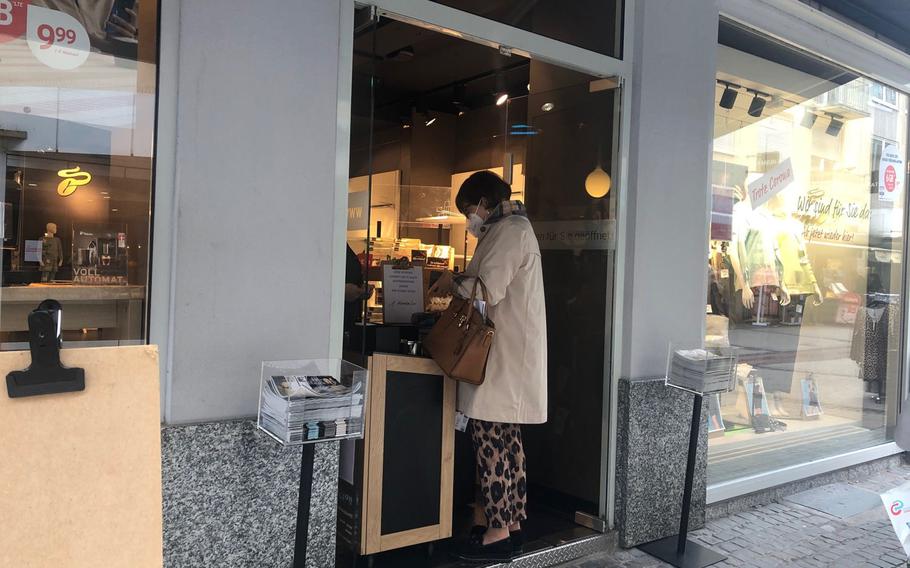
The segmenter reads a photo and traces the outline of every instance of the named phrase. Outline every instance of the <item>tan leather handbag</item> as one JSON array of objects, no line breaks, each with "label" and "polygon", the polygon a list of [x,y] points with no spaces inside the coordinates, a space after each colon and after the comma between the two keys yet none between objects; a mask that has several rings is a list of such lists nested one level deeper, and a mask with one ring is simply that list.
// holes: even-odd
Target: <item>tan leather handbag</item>
[{"label": "tan leather handbag", "polygon": [[433,327],[424,342],[424,347],[441,369],[451,378],[475,385],[480,385],[484,381],[487,362],[494,337],[495,329],[493,322],[480,314],[474,307],[479,283],[484,301],[488,307],[487,290],[480,278],[476,278],[470,300],[453,297],[450,304]]}]

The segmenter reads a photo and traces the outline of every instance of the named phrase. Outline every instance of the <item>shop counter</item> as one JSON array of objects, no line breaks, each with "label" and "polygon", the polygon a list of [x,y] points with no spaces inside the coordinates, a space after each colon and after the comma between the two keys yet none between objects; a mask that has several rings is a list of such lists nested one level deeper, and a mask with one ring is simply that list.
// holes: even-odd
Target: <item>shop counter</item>
[{"label": "shop counter", "polygon": [[114,286],[103,286],[60,284],[43,284],[36,283],[26,286],[0,287],[0,332],[28,332],[27,318],[30,312],[42,301],[49,298],[59,301],[64,309],[63,329],[68,331],[86,329],[100,329],[106,339],[135,339],[142,336],[142,326],[146,288],[140,285]]}]

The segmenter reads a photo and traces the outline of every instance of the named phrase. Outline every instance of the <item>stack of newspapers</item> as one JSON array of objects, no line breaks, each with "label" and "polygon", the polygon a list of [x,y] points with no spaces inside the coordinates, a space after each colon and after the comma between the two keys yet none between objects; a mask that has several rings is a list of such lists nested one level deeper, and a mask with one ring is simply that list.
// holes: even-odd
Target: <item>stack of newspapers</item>
[{"label": "stack of newspapers", "polygon": [[675,350],[672,355],[668,372],[667,383],[673,386],[700,393],[714,393],[730,391],[735,385],[735,370],[737,359],[736,355],[727,355],[715,353],[709,350],[701,349]]},{"label": "stack of newspapers", "polygon": [[342,384],[333,376],[311,375],[276,375],[266,377],[261,394],[260,425],[277,438],[285,443],[300,443],[324,439],[349,437],[362,433],[363,423],[363,394],[359,392],[363,383],[356,383],[353,388]]}]

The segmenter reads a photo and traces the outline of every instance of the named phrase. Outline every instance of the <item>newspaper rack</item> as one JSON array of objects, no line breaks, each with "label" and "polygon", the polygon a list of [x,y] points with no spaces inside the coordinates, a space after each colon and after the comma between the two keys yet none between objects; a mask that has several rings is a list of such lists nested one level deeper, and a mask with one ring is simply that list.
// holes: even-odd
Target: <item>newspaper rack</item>
[{"label": "newspaper rack", "polygon": [[257,426],[282,445],[300,445],[328,441],[363,437],[363,414],[367,385],[367,370],[341,359],[308,359],[285,361],[264,361],[262,365]]},{"label": "newspaper rack", "polygon": [[367,393],[367,370],[341,359],[303,359],[287,361],[264,361],[262,365],[257,427],[284,446],[302,447],[298,509],[293,568],[304,568],[307,564],[307,546],[315,452],[315,443],[364,437],[363,416]]}]

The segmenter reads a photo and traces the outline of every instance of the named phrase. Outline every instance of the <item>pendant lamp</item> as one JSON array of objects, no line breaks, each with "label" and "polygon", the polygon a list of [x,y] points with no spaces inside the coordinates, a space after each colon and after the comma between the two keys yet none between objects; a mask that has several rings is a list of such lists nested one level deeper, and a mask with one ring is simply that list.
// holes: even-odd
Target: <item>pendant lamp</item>
[{"label": "pendant lamp", "polygon": [[610,175],[598,164],[596,168],[588,175],[585,181],[585,188],[588,195],[593,198],[603,198],[608,194],[612,186],[612,181]]}]

